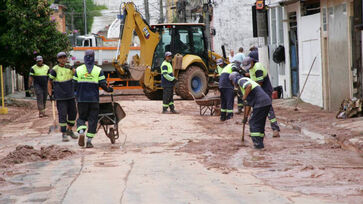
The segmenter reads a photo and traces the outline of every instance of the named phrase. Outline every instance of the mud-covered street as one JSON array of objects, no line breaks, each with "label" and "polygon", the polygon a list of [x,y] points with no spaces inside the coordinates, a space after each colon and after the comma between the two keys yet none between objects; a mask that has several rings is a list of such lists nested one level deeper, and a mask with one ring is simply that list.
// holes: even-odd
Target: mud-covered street
[{"label": "mud-covered street", "polygon": [[162,102],[146,100],[143,96],[128,95],[116,97],[128,116],[118,124],[123,133],[113,146],[101,128],[94,141],[95,148],[91,149],[78,148],[76,140],[61,142],[61,133],[48,134],[48,129],[52,122],[51,117],[39,119],[35,111],[27,107],[9,107],[9,111],[14,114],[9,122],[1,118],[0,141],[0,203],[361,203],[363,199],[363,158],[355,151],[346,150],[337,144],[316,140],[301,134],[301,132],[286,125],[284,109],[278,107],[276,111],[282,127],[281,138],[271,138],[272,130],[268,127],[264,150],[254,150],[248,136],[243,146],[240,141],[241,129],[241,116],[235,116],[233,120],[222,123],[218,117],[200,116],[198,106],[192,101],[175,100],[176,108],[182,112],[178,115],[160,114]]}]

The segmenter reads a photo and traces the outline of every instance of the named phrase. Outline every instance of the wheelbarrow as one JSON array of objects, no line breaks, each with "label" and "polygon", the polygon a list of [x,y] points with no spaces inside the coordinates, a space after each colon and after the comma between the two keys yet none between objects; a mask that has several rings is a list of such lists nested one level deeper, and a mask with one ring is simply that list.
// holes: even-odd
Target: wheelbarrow
[{"label": "wheelbarrow", "polygon": [[110,140],[113,145],[115,142],[119,137],[118,123],[124,118],[126,117],[126,115],[120,104],[114,102],[113,95],[112,93],[111,96],[111,102],[104,102],[99,104],[98,125],[99,123],[97,130],[98,130],[102,127],[106,135]]},{"label": "wheelbarrow", "polygon": [[199,105],[200,113],[200,115],[204,115],[207,113],[208,113],[212,116],[215,115],[217,109],[220,104],[220,98],[218,97],[214,97],[206,98],[206,97],[203,93],[204,97],[205,98],[200,99],[196,99],[193,95],[194,94],[189,93],[193,98],[195,102]]}]

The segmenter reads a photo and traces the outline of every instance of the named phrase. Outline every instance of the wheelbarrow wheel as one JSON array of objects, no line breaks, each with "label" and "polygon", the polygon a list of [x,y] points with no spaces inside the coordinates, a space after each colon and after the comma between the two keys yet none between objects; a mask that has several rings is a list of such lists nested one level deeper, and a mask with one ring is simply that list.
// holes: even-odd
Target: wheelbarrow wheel
[{"label": "wheelbarrow wheel", "polygon": [[111,144],[115,144],[116,139],[115,138],[114,130],[115,129],[111,128],[110,127],[108,136],[111,142]]}]

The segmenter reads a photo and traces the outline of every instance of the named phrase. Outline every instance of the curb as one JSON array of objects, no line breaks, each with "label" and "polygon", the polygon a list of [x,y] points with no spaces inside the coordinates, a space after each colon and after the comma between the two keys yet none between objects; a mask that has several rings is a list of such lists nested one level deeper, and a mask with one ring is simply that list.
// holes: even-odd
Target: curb
[{"label": "curb", "polygon": [[338,140],[335,136],[324,134],[322,134],[318,132],[312,131],[304,127],[301,127],[297,125],[292,124],[288,124],[288,125],[280,121],[278,123],[285,127],[293,129],[299,131],[299,133],[315,141],[319,144],[333,144],[338,146],[334,147],[331,148],[339,148],[339,147],[345,150],[354,151],[363,154],[363,136],[351,138],[347,140],[341,141]]}]

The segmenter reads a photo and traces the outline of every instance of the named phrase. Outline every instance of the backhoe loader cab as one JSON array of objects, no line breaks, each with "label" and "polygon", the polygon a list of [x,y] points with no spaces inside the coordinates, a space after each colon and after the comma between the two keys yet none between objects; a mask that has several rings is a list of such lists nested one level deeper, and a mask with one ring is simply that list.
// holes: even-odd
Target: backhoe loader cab
[{"label": "backhoe loader cab", "polygon": [[164,59],[164,52],[168,51],[172,52],[174,55],[178,53],[184,56],[188,54],[199,56],[208,67],[208,54],[207,43],[204,36],[204,24],[159,24],[151,26],[160,36],[160,40],[158,44],[154,53],[153,63],[152,70],[160,69],[160,66]]},{"label": "backhoe loader cab", "polygon": [[[208,72],[209,68],[207,43],[204,33],[205,28],[204,24],[186,24],[180,23],[178,24],[160,24],[151,26],[155,33],[159,33],[159,42],[155,50],[151,69],[154,73],[156,71],[160,73],[160,66],[164,59],[164,53],[167,51],[171,51],[174,55],[179,54],[183,56],[182,67],[176,69],[174,65],[174,74],[178,79],[179,81],[176,85],[176,94],[180,96],[184,99],[192,99],[191,93],[197,98],[201,98],[208,90]],[[154,77],[156,81],[161,81],[161,75],[160,75]],[[157,88],[161,84],[156,84]],[[151,97],[146,94],[150,99],[152,97]]]}]

